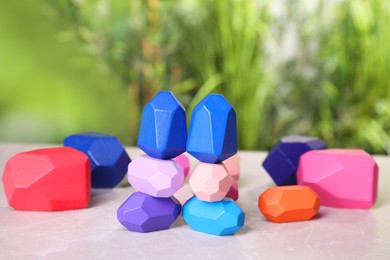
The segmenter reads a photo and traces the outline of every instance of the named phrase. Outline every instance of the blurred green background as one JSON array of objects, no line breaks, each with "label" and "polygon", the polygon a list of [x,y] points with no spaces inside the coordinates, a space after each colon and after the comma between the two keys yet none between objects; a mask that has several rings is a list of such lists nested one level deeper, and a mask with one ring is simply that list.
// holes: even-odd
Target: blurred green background
[{"label": "blurred green background", "polygon": [[313,135],[324,139],[330,147],[361,147],[372,153],[390,153],[390,1],[384,0],[304,1],[272,0],[190,0],[176,1],[150,0],[146,1],[94,0],[50,0],[24,1],[3,1],[0,5],[0,141],[35,142],[61,142],[64,137],[75,132],[92,131],[108,132],[118,136],[125,145],[136,145],[141,109],[159,89],[172,90],[188,110],[188,118],[194,106],[209,92],[223,93],[238,113],[239,149],[269,149],[282,135],[293,134]]}]

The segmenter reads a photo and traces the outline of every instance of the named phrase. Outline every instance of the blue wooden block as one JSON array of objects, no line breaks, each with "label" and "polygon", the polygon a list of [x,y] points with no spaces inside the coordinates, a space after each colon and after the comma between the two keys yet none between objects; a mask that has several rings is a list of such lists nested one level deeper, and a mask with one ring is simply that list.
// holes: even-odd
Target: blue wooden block
[{"label": "blue wooden block", "polygon": [[195,196],[193,196],[183,205],[182,214],[184,219],[189,226],[194,230],[205,233],[220,236],[232,235],[243,227],[245,222],[245,214],[239,206],[230,198],[225,198],[224,200],[216,202],[208,202],[200,200]]},{"label": "blue wooden block", "polygon": [[64,139],[64,146],[69,146],[86,154],[89,158],[91,163],[92,176],[92,188],[112,188],[119,184],[126,174],[128,165],[131,161],[123,146],[115,136],[99,133],[83,133],[71,135]]},{"label": "blue wooden block", "polygon": [[236,118],[236,113],[232,107],[222,95],[218,94],[210,94],[196,105],[192,113],[190,127],[187,142],[187,152],[202,162],[211,163],[220,163],[236,153],[237,153],[237,141]]},{"label": "blue wooden block", "polygon": [[271,150],[262,165],[274,181],[278,186],[293,185],[297,185],[296,173],[301,155],[311,150],[318,150],[327,148],[326,144],[321,140],[317,138],[304,136],[295,135],[291,135],[282,138]]},{"label": "blue wooden block", "polygon": [[159,159],[171,159],[185,152],[186,146],[187,136],[186,117],[185,110],[179,101],[174,96],[171,92],[165,91],[161,91],[144,107],[143,111],[138,139],[138,147],[150,156]]}]

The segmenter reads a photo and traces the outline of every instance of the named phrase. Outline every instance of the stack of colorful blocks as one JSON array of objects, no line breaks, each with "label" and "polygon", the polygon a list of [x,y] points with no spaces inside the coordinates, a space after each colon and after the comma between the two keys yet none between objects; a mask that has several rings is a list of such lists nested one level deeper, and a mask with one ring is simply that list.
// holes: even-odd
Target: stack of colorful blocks
[{"label": "stack of colorful blocks", "polygon": [[185,152],[187,136],[186,120],[186,116],[184,108],[176,99],[171,92],[159,92],[145,107],[143,111],[138,140],[138,146],[147,154],[136,157],[128,166],[128,181],[137,191],[128,198],[119,208],[117,212],[117,217],[120,223],[130,230],[138,232],[148,232],[166,229],[177,219],[181,212],[181,203],[172,195],[184,185],[185,176],[182,168],[172,159]]},{"label": "stack of colorful blocks", "polygon": [[[233,182],[237,185],[237,181],[229,174],[227,169],[222,162],[233,156],[237,153],[236,114],[234,110],[222,95],[214,94],[210,94],[199,103],[194,109],[192,114],[187,143],[187,152],[199,160],[190,177],[189,182],[195,196],[188,200],[183,207],[183,216],[185,220],[194,230],[215,235],[230,235],[241,229],[244,224],[245,218],[245,214],[235,202],[229,198],[225,198],[232,186]],[[238,188],[236,188],[237,192],[233,196],[238,197]]]}]

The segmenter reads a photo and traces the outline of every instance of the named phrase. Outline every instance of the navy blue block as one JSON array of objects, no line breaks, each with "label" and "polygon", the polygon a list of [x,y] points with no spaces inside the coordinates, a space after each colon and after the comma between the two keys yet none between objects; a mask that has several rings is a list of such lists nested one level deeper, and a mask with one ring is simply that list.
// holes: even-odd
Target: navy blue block
[{"label": "navy blue block", "polygon": [[64,146],[69,146],[84,153],[88,156],[91,163],[92,176],[92,188],[112,188],[119,184],[126,174],[128,165],[131,161],[123,146],[115,136],[99,133],[83,133],[71,135],[64,139]]},{"label": "navy blue block", "polygon": [[264,168],[269,174],[274,181],[278,186],[293,185],[297,185],[296,174],[300,158],[303,154],[309,151],[314,150],[326,149],[327,147],[325,143],[321,140],[317,138],[304,136],[294,135],[289,135],[291,136],[284,137],[273,147],[266,158],[262,164]]},{"label": "navy blue block", "polygon": [[143,110],[139,134],[138,137],[138,147],[150,156],[159,159],[171,159],[185,152],[186,146],[187,136],[186,117],[185,110],[179,101],[174,96],[170,91],[160,91],[144,108]]},{"label": "navy blue block", "polygon": [[210,94],[200,102],[193,110],[191,120],[187,143],[187,152],[202,162],[211,163],[219,163],[237,153],[237,137],[236,114],[233,108],[223,96],[219,94]]}]

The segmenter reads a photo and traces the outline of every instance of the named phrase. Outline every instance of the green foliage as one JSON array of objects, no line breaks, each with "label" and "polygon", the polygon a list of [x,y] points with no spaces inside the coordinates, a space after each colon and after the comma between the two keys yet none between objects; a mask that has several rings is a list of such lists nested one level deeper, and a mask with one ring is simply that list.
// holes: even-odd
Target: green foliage
[{"label": "green foliage", "polygon": [[[302,19],[298,6],[290,4],[289,8],[297,15],[292,18],[300,29],[299,35],[303,50],[299,57],[281,66],[281,83],[278,88],[281,89],[282,83],[286,82],[290,85],[286,94],[289,98],[284,98],[285,104],[294,111],[284,124],[285,131],[305,133],[322,137],[333,147],[361,147],[371,152],[382,153],[389,150],[390,122],[390,83],[387,78],[390,64],[389,50],[386,43],[389,38],[390,9],[388,2],[379,0],[372,1],[356,0],[344,2],[333,7],[328,13],[324,13],[325,0],[313,12],[313,16]],[[319,47],[313,52],[308,51],[314,42]],[[307,70],[311,71],[308,76]]]},{"label": "green foliage", "polygon": [[244,149],[269,149],[281,136],[294,133],[318,136],[326,140],[330,147],[360,147],[374,153],[390,152],[390,88],[388,78],[390,62],[390,50],[387,46],[390,39],[390,4],[385,0],[308,1],[212,0],[174,0],[122,1],[55,0],[46,2],[45,10],[58,22],[65,22],[68,29],[60,33],[62,41],[80,42],[85,55],[89,55],[104,63],[114,77],[121,80],[118,85],[129,94],[116,100],[129,100],[128,106],[129,122],[121,122],[130,125],[130,130],[122,125],[120,136],[130,136],[128,144],[135,145],[141,111],[146,102],[160,89],[171,89],[188,109],[189,116],[196,103],[210,92],[223,93],[236,110],[238,117],[239,148]]},{"label": "green foliage", "polygon": [[128,141],[127,135],[128,131],[127,99],[126,90],[120,87],[121,82],[107,70],[107,65],[97,56],[88,54],[78,48],[79,42],[69,40],[63,31],[65,26],[60,22],[55,22],[46,15],[49,10],[45,8],[42,2],[12,1],[1,2],[0,16],[0,141],[37,142],[56,142],[60,143],[65,136],[75,132],[84,131],[98,131],[109,132],[119,136],[123,141]]}]

